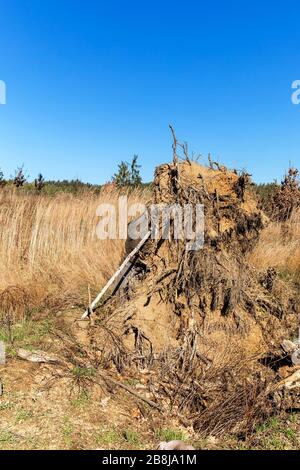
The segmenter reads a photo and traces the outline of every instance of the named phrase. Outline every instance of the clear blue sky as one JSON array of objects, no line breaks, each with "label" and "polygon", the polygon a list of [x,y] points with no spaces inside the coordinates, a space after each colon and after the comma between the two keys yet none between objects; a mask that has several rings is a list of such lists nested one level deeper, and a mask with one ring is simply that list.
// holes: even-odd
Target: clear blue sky
[{"label": "clear blue sky", "polygon": [[282,176],[289,163],[300,166],[300,107],[291,103],[291,83],[300,78],[300,4],[295,1],[251,1],[141,0],[0,0],[0,78],[7,84],[7,104],[0,106],[0,165],[7,176],[13,174],[15,166],[23,164],[33,179],[40,170],[47,179],[77,178],[94,183],[101,183],[111,178],[120,160],[130,160],[134,152],[140,155],[144,180],[151,180],[155,166],[171,159],[171,140],[168,124],[173,123],[179,138],[188,141],[191,149],[204,155],[210,152],[214,158],[228,165],[249,170],[257,181],[271,181]]}]

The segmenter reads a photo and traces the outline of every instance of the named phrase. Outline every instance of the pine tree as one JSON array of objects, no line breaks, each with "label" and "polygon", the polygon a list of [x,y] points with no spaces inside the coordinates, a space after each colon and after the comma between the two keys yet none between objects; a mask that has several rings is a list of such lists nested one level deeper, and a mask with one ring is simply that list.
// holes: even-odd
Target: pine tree
[{"label": "pine tree", "polygon": [[131,167],[130,184],[133,186],[137,186],[141,185],[142,181],[142,179],[140,175],[140,171],[141,165],[138,165],[137,161],[138,159],[138,155],[134,155],[131,165]]},{"label": "pine tree", "polygon": [[27,179],[24,173],[23,166],[19,168],[18,167],[15,173],[15,177],[13,181],[13,184],[18,188],[23,186],[27,180]]},{"label": "pine tree", "polygon": [[1,187],[5,186],[6,182],[4,178],[4,175],[1,169],[0,170],[0,187]]},{"label": "pine tree", "polygon": [[118,166],[118,172],[114,174],[113,180],[119,188],[120,187],[125,186],[129,186],[130,184],[130,173],[127,162],[122,161]]},{"label": "pine tree", "polygon": [[138,155],[134,155],[131,163],[129,164],[123,161],[118,165],[118,172],[113,176],[113,181],[118,187],[127,186],[137,186],[142,184],[142,179],[140,175],[140,170],[141,166],[137,164]]},{"label": "pine tree", "polygon": [[45,181],[41,173],[40,172],[38,176],[35,180],[35,187],[37,191],[41,191],[45,185]]}]

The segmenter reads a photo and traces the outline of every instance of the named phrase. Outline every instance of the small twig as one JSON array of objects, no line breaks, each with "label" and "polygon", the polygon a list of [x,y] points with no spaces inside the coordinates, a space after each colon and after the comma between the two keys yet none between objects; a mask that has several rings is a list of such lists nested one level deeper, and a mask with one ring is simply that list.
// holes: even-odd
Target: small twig
[{"label": "small twig", "polygon": [[180,143],[177,144],[182,148],[183,152],[184,155],[186,160],[189,164],[190,166],[191,164],[191,163],[188,153],[188,146],[187,142],[186,142],[182,144]]}]

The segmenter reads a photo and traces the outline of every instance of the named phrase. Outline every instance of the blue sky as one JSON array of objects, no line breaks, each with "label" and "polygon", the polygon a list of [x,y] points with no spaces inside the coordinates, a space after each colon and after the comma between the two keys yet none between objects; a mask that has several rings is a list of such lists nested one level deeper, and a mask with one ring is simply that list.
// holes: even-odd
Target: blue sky
[{"label": "blue sky", "polygon": [[296,2],[230,1],[175,0],[171,1],[102,0],[0,0],[0,78],[7,84],[7,105],[0,105],[0,166],[7,177],[13,174],[16,166],[23,164],[33,179],[40,170],[47,179],[77,178],[94,183],[103,183],[111,178],[120,160],[130,160],[134,153],[139,154],[144,180],[151,180],[155,166],[171,159],[171,138],[167,124],[172,123],[179,138],[188,142],[191,150],[206,156],[210,151],[214,159],[238,169],[246,168],[258,182],[280,178],[290,163],[300,166],[300,107],[291,103],[292,82],[300,78],[300,4]]}]

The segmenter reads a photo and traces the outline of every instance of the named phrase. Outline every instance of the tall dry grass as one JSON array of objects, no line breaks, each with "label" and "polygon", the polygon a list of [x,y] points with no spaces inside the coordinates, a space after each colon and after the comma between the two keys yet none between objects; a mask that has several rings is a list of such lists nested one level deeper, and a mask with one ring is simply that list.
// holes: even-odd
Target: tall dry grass
[{"label": "tall dry grass", "polygon": [[[88,300],[88,285],[93,295],[106,282],[116,269],[124,256],[124,240],[99,240],[96,235],[96,228],[98,221],[96,210],[100,204],[109,202],[117,206],[119,193],[116,189],[107,187],[98,196],[91,192],[87,192],[76,195],[60,193],[54,196],[32,194],[12,189],[0,189],[0,311],[10,308],[13,304],[22,311],[37,308],[58,308],[80,303],[85,304]],[[296,211],[288,222],[272,223],[262,232],[259,242],[250,256],[250,262],[259,269],[274,267],[285,273],[296,275],[300,281],[300,211]],[[139,202],[147,202],[151,195],[149,189],[136,189],[127,193],[129,204]]]},{"label": "tall dry grass", "polygon": [[[13,190],[0,190],[0,309],[7,309],[14,303],[28,309],[44,307],[67,306],[77,302],[87,302],[88,285],[94,293],[104,284],[117,268],[124,254],[124,240],[99,240],[96,235],[96,227],[99,219],[96,215],[96,209],[102,202],[117,205],[119,193],[115,188],[103,189],[99,196],[89,191],[80,195],[60,194],[52,196],[24,193]],[[136,189],[127,193],[129,203],[148,201],[150,194],[147,189]]]},{"label": "tall dry grass", "polygon": [[284,222],[272,222],[265,228],[260,237],[259,241],[254,250],[250,255],[249,261],[259,269],[265,269],[269,267],[277,268],[283,274],[291,275],[298,280],[300,279],[300,210],[295,210],[288,221]]}]

